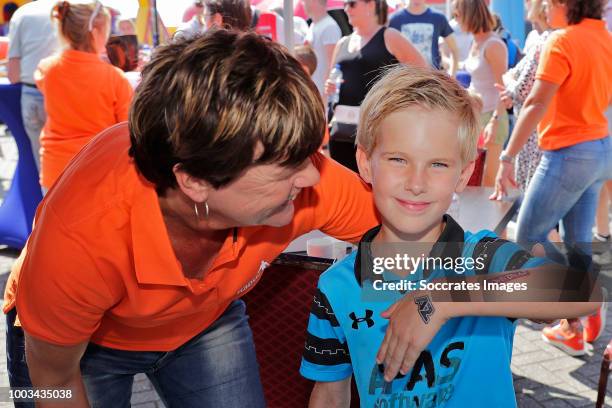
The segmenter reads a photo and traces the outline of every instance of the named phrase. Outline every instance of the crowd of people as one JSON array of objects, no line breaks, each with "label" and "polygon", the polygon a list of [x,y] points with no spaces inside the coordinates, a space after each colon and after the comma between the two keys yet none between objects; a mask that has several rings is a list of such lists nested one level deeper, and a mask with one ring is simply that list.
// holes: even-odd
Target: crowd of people
[{"label": "crowd of people", "polygon": [[[111,33],[134,36],[134,21],[115,16],[99,2],[36,0],[17,9],[9,25],[8,80],[22,84],[21,107],[23,120],[39,169],[44,198],[37,211],[33,231],[7,282],[3,307],[7,320],[7,366],[11,386],[71,389],[71,398],[62,406],[129,407],[134,374],[146,373],[166,406],[264,407],[265,402],[243,295],[255,286],[265,269],[295,238],[316,229],[339,239],[360,244],[359,249],[321,275],[311,310],[300,374],[315,381],[310,407],[350,406],[350,379],[354,375],[362,406],[385,406],[393,399],[466,401],[475,406],[515,406],[510,359],[516,318],[562,321],[543,330],[543,340],[575,356],[603,332],[605,308],[598,282],[567,288],[562,284],[591,276],[594,258],[600,263],[610,256],[609,203],[612,196],[612,151],[609,120],[612,97],[612,38],[604,18],[612,3],[599,0],[527,0],[527,18],[533,29],[522,52],[499,23],[486,0],[453,0],[451,21],[421,0],[408,0],[389,16],[386,0],[344,0],[344,12],[353,30],[347,34],[327,12],[327,0],[302,0],[310,25],[294,35],[296,50],[287,50],[279,30],[262,33],[257,26],[266,16],[246,0],[195,0],[169,43],[157,48],[142,69],[135,90],[123,71],[109,63],[105,49]],[[453,258],[490,258],[484,270],[465,272],[464,281],[481,288],[486,279],[536,286],[545,281],[553,286],[537,293],[537,302],[519,302],[521,294],[493,296],[476,289],[471,302],[449,303],[449,294],[418,290],[386,292],[371,302],[363,298],[379,279],[454,283],[445,270],[421,271],[411,278],[391,270],[379,277],[372,274],[372,259],[388,243],[425,245],[431,254]],[[466,189],[480,153],[485,155],[482,185],[493,188],[492,201],[520,192],[515,243],[488,231],[466,231],[447,212],[454,196]],[[453,352],[463,368],[437,382],[409,372],[429,358]],[[474,376],[484,379],[476,396],[470,383]],[[560,239],[566,245],[564,254],[552,243]]]}]

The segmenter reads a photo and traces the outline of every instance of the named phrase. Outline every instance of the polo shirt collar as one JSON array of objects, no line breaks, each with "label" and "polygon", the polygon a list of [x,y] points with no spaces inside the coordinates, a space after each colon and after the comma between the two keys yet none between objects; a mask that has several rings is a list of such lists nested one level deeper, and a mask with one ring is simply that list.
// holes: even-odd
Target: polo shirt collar
[{"label": "polo shirt collar", "polygon": [[144,179],[141,175],[137,175],[138,180],[131,209],[131,223],[132,245],[134,256],[134,265],[137,281],[141,284],[153,284],[179,286],[183,286],[195,291],[201,291],[209,287],[214,286],[217,280],[222,278],[221,274],[211,273],[217,268],[225,264],[235,262],[245,241],[236,227],[229,233],[209,270],[209,274],[202,279],[190,278],[185,277],[180,263],[177,258],[171,243],[159,204],[158,197],[153,184]]},{"label": "polo shirt collar", "polygon": [[183,274],[181,266],[173,250],[163,218],[157,195],[153,185],[138,175],[140,182],[139,186],[134,193],[134,198],[131,209],[131,228],[135,271],[138,282],[144,284],[154,284],[184,286],[189,286],[188,281]]},{"label": "polo shirt collar", "polygon": [[588,26],[589,27],[594,28],[603,29],[607,31],[606,26],[606,22],[603,20],[598,19],[584,18],[578,25]]},{"label": "polo shirt collar", "polygon": [[63,59],[71,61],[84,62],[102,62],[102,61],[99,55],[95,53],[82,51],[73,49],[67,49],[62,52],[61,57]]},{"label": "polo shirt collar", "polygon": [[[439,238],[433,246],[429,256],[434,257],[458,259],[462,256],[465,236],[463,228],[449,215],[445,214],[443,218],[445,226]],[[370,245],[381,229],[381,224],[366,232],[361,239],[358,246],[354,267],[355,278],[360,285],[364,282],[368,280],[372,282],[380,277],[373,273],[373,263]]]}]

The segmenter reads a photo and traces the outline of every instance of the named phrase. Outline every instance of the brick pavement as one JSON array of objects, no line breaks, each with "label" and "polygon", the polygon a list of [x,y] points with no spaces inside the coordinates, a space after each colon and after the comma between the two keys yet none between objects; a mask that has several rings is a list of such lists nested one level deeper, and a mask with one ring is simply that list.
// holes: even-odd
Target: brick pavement
[{"label": "brick pavement", "polygon": [[[608,341],[612,338],[612,310],[608,310],[607,322],[604,334],[593,346],[589,346],[587,355],[579,358],[570,357],[553,347],[542,342],[540,338],[541,325],[525,322],[520,323],[515,335],[512,366],[518,406],[522,408],[585,407],[594,406],[602,354]],[[0,129],[0,199],[8,189],[16,161],[17,154],[12,138],[5,136]],[[159,399],[151,384],[143,374],[135,377],[132,399],[132,406],[136,408],[161,408],[165,406]],[[18,253],[11,249],[0,248],[0,288],[4,287],[11,266]],[[8,386],[5,350],[5,320],[0,318],[0,382],[0,386]],[[609,385],[606,400],[606,407],[612,407],[612,384]],[[0,408],[12,406],[12,404],[0,403]],[[606,270],[606,276],[612,276],[612,270]]]}]

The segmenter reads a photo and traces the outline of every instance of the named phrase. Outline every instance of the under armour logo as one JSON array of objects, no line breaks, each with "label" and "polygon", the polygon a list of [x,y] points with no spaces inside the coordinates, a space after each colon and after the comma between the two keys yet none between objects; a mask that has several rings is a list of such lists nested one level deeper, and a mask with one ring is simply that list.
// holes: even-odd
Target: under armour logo
[{"label": "under armour logo", "polygon": [[425,295],[426,296],[416,297],[414,300],[418,307],[418,311],[421,318],[425,324],[429,323],[431,315],[436,311],[433,305],[429,296]]},{"label": "under armour logo", "polygon": [[367,323],[367,327],[369,328],[373,326],[375,322],[371,318],[373,314],[373,310],[366,309],[365,315],[366,316],[361,318],[357,318],[354,312],[350,312],[349,316],[353,321],[352,325],[352,329],[358,330],[359,323],[366,321],[365,322]]}]

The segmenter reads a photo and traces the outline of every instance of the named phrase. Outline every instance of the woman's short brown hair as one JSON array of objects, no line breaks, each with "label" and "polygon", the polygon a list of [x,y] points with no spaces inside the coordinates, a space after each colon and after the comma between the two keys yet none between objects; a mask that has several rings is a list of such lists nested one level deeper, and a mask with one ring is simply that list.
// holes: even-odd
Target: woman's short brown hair
[{"label": "woman's short brown hair", "polygon": [[208,13],[212,15],[217,13],[221,15],[223,19],[223,28],[244,31],[251,29],[252,13],[249,0],[204,0],[204,4],[206,7]]},{"label": "woman's short brown hair", "polygon": [[489,8],[484,0],[455,0],[454,6],[456,15],[467,31],[471,33],[488,32],[493,30],[496,24],[495,19]]},{"label": "woman's short brown hair", "polygon": [[562,4],[566,5],[567,11],[567,18],[568,24],[572,25],[580,23],[584,18],[597,19],[602,19],[603,11],[605,2],[602,0],[550,0],[557,4]]},{"label": "woman's short brown hair", "polygon": [[296,59],[291,56],[285,48],[254,33],[213,29],[196,38],[177,42],[158,48],[142,73],[142,81],[136,91],[129,118],[131,145],[130,153],[138,169],[146,179],[155,184],[160,195],[177,184],[172,168],[177,164],[190,175],[209,182],[213,187],[218,188],[233,181],[252,165],[274,163],[289,167],[300,165],[320,147],[325,130],[324,108],[318,90]]}]

